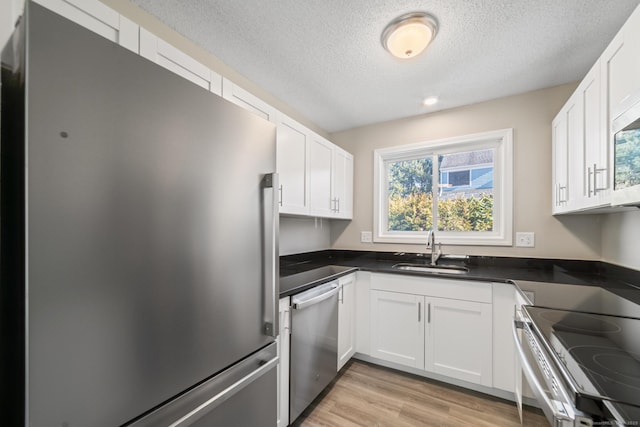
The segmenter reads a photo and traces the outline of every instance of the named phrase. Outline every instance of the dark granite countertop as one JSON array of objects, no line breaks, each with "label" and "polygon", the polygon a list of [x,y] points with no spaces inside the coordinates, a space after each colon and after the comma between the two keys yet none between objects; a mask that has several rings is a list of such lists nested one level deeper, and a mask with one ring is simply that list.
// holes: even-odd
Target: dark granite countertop
[{"label": "dark granite countertop", "polygon": [[327,250],[280,257],[280,295],[285,297],[357,270],[388,273],[473,280],[512,283],[522,280],[540,282],[598,286],[605,288],[635,302],[640,304],[640,272],[606,263],[597,261],[471,256],[466,259],[449,259],[445,256],[438,261],[438,265],[453,265],[467,268],[469,273],[454,276],[441,273],[425,273],[394,269],[393,265],[400,263],[430,263],[430,257],[420,254],[335,250]]}]

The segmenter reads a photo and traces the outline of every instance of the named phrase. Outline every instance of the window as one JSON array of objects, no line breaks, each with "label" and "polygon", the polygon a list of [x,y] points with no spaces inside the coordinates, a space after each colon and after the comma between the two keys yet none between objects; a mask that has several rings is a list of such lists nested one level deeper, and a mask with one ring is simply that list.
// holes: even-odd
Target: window
[{"label": "window", "polygon": [[436,240],[445,244],[490,245],[512,245],[512,129],[484,133],[376,150],[374,154],[374,241],[379,242],[425,244],[427,232],[432,229],[436,230]]}]

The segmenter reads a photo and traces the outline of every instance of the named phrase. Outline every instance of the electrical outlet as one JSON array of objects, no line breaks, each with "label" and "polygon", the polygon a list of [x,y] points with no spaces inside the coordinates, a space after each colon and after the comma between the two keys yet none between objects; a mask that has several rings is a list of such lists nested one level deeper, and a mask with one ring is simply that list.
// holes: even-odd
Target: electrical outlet
[{"label": "electrical outlet", "polygon": [[516,246],[519,247],[534,247],[535,245],[535,233],[533,232],[516,232]]},{"label": "electrical outlet", "polygon": [[361,234],[361,243],[372,243],[372,232],[370,231],[362,231]]}]

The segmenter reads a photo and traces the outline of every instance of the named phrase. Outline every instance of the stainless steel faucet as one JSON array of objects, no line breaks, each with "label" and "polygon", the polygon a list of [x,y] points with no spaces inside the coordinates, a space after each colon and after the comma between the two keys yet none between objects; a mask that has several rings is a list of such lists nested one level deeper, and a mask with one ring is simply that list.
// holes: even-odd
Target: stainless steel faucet
[{"label": "stainless steel faucet", "polygon": [[427,241],[426,248],[431,250],[431,265],[436,265],[436,264],[442,253],[441,246],[441,242],[436,249],[435,234],[434,229],[430,229],[427,236]]}]

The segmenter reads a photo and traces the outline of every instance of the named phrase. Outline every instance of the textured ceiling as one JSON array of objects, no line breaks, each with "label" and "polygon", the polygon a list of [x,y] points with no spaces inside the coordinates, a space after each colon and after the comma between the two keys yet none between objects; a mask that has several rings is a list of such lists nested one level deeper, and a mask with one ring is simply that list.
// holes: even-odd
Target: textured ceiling
[{"label": "textured ceiling", "polygon": [[[130,0],[196,43],[327,131],[333,132],[360,126],[469,104],[578,80],[583,77],[636,6],[640,0],[396,0],[193,0],[181,2],[173,0]],[[388,22],[400,15],[412,11],[428,11],[439,20],[439,31],[432,45],[421,55],[409,62],[392,58],[380,45],[380,34]],[[431,107],[422,106],[421,101],[431,95],[439,96],[441,102]]]}]

